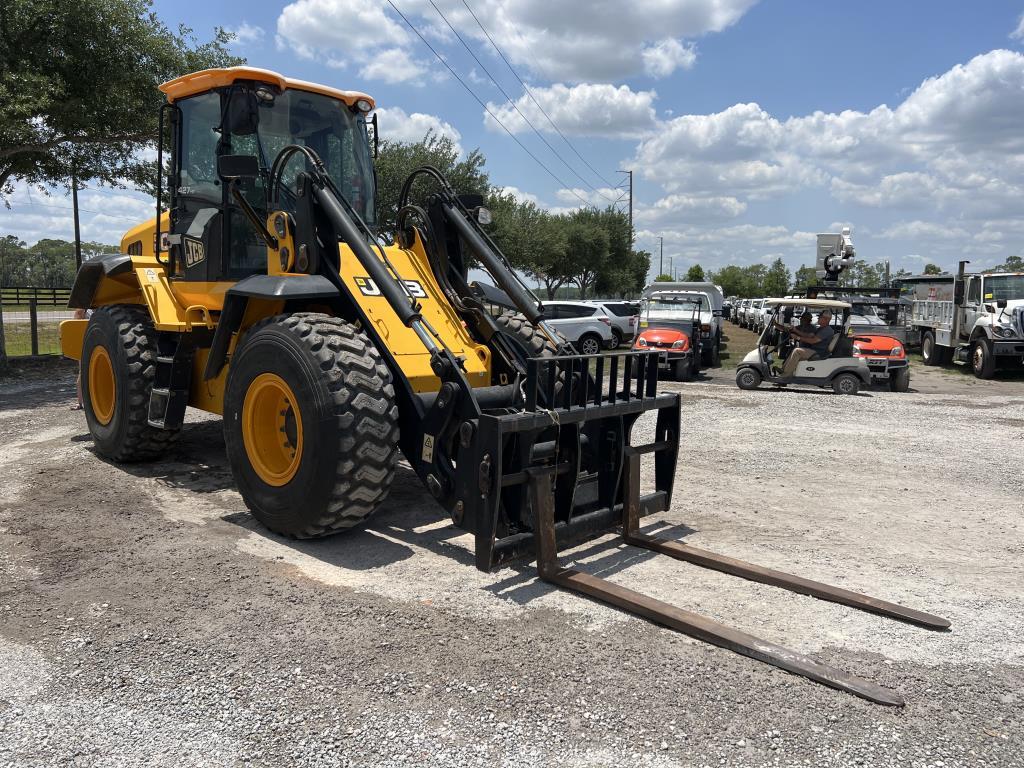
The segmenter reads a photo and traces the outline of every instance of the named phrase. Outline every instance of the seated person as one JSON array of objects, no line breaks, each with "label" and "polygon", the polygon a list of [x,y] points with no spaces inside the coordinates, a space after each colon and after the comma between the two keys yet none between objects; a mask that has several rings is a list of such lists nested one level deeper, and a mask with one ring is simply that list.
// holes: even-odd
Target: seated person
[{"label": "seated person", "polygon": [[[801,325],[797,328],[788,328],[776,322],[779,328],[786,330],[800,342],[800,346],[790,353],[782,369],[782,376],[791,378],[800,362],[813,359],[822,359],[828,355],[828,348],[835,331],[830,325],[832,314],[829,309],[823,309],[819,316],[817,327],[813,327],[810,323],[810,313],[806,311],[801,318]],[[803,317],[809,318],[805,324]]]}]

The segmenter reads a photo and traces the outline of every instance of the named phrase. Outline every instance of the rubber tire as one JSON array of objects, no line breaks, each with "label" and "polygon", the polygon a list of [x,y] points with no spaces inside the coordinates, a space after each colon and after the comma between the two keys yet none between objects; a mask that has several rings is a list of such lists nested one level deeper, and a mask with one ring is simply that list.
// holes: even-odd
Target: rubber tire
[{"label": "rubber tire", "polygon": [[550,357],[557,356],[557,350],[544,334],[530,323],[523,315],[512,311],[506,311],[495,319],[496,324],[507,334],[511,336],[524,347],[531,357]]},{"label": "rubber tire", "polygon": [[[588,355],[599,354],[603,348],[603,344],[601,339],[598,335],[587,333],[580,337],[580,338],[576,345],[579,354]],[[595,345],[594,351],[588,352],[586,351],[585,346],[589,342]]]},{"label": "rubber tire", "polygon": [[834,392],[839,395],[854,395],[858,394],[861,384],[861,380],[855,375],[851,373],[841,373],[831,380],[831,385]]},{"label": "rubber tire", "polygon": [[[155,459],[163,455],[178,434],[178,430],[159,429],[148,424],[150,394],[155,376],[157,352],[157,333],[147,310],[136,305],[112,305],[94,309],[84,334],[81,362],[82,401],[87,423],[98,454],[117,462],[131,462]],[[92,350],[99,345],[105,347],[110,358],[115,380],[115,397],[114,412],[108,424],[103,425],[96,419],[87,384]]]},{"label": "rubber tire", "polygon": [[[386,498],[393,479],[398,456],[399,422],[391,374],[371,340],[347,321],[317,312],[274,316],[256,323],[245,335],[231,361],[224,395],[224,436],[233,476],[245,503],[257,519],[269,529],[283,535],[303,539],[321,537],[348,529],[368,518]],[[245,394],[257,375],[270,372],[279,375],[289,386],[297,399],[303,430],[303,452],[294,478],[277,488],[264,482],[251,466],[243,441],[241,417]]]},{"label": "rubber tire", "polygon": [[941,362],[941,356],[939,348],[935,342],[935,336],[931,331],[925,331],[921,338],[921,353],[924,364],[930,366],[938,366]]},{"label": "rubber tire", "polygon": [[908,392],[910,384],[910,372],[909,367],[902,368],[890,373],[890,377],[888,382],[890,390],[894,392]]},{"label": "rubber tire", "polygon": [[712,348],[711,367],[719,367],[721,364],[721,354],[722,340],[720,332],[716,337],[714,345]]},{"label": "rubber tire", "polygon": [[613,350],[618,348],[622,346],[623,340],[622,332],[615,328],[612,328],[611,332],[613,337],[608,348]]},{"label": "rubber tire", "polygon": [[[972,343],[971,350],[971,365],[975,376],[980,379],[992,379],[996,371],[996,361],[991,342],[986,338],[978,338]],[[980,366],[977,359],[980,352],[982,359]]]},{"label": "rubber tire", "polygon": [[757,389],[762,382],[763,378],[761,374],[755,368],[746,367],[738,370],[736,374],[736,382],[738,387],[743,390],[752,390]]},{"label": "rubber tire", "polygon": [[686,365],[686,360],[678,360],[671,365],[671,376],[674,381],[681,382],[691,380],[692,365]]}]

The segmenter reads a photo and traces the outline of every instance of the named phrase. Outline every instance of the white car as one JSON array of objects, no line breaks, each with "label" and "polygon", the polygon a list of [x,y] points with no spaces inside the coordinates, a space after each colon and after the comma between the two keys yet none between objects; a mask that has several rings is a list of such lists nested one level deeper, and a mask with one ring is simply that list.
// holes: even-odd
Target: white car
[{"label": "white car", "polygon": [[587,303],[601,308],[609,319],[613,336],[612,348],[617,348],[624,342],[631,342],[636,335],[639,316],[639,304],[623,300],[618,301],[606,300],[589,300]]},{"label": "white car", "polygon": [[587,355],[598,354],[605,348],[609,348],[616,342],[612,332],[611,321],[602,307],[579,301],[550,301],[542,303],[544,320],[555,330],[562,334],[576,349],[578,353]]},{"label": "white car", "polygon": [[760,318],[760,312],[764,305],[765,298],[756,298],[751,300],[744,315],[743,327],[753,331],[757,330],[758,325]]}]

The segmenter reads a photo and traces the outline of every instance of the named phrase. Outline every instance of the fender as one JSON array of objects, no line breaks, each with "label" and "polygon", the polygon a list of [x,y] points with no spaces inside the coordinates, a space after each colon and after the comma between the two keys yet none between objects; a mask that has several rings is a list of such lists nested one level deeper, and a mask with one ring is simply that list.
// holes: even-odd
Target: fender
[{"label": "fender", "polygon": [[[136,283],[132,278],[134,269],[131,256],[124,254],[112,254],[99,259],[95,259],[84,262],[77,273],[68,303],[68,308],[79,309],[88,309],[94,307],[93,301],[101,282],[105,278],[118,278],[122,276],[128,276],[131,284]],[[126,288],[130,282],[125,282]]]},{"label": "fender", "polygon": [[341,295],[336,285],[322,275],[306,275],[286,276],[254,275],[240,281],[226,292],[223,307],[213,338],[203,377],[207,381],[216,378],[223,368],[233,335],[239,330],[250,299],[267,299],[275,301],[310,300],[315,298],[330,303]]}]

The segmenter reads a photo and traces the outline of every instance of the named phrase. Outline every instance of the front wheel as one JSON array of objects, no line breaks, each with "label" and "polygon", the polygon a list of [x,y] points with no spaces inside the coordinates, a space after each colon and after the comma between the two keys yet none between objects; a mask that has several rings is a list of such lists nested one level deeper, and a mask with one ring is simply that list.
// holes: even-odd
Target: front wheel
[{"label": "front wheel", "polygon": [[230,467],[244,501],[257,519],[274,532],[298,538],[319,537],[352,527],[367,518],[385,499],[394,476],[399,440],[398,411],[390,372],[368,337],[344,320],[315,312],[270,317],[251,327],[231,361],[224,399],[224,433]]},{"label": "front wheel", "polygon": [[910,373],[909,368],[901,368],[890,373],[889,384],[890,390],[894,392],[908,392],[910,383]]},{"label": "front wheel", "polygon": [[84,337],[81,359],[81,381],[83,406],[88,426],[97,450],[103,456],[116,462],[130,462],[157,458],[163,454],[179,431],[153,427],[148,422],[150,397],[155,377],[157,353],[157,333],[147,310],[139,306],[113,305],[96,309],[89,321]]},{"label": "front wheel", "polygon": [[971,353],[972,366],[975,376],[980,379],[990,379],[994,377],[996,368],[996,362],[991,343],[987,338],[979,338],[973,343]]},{"label": "front wheel", "polygon": [[861,381],[856,375],[849,373],[841,373],[832,382],[832,388],[835,393],[841,395],[855,395],[859,392]]},{"label": "front wheel", "polygon": [[739,370],[736,375],[736,383],[739,388],[745,390],[754,390],[762,383],[762,376],[756,369],[747,367]]}]

